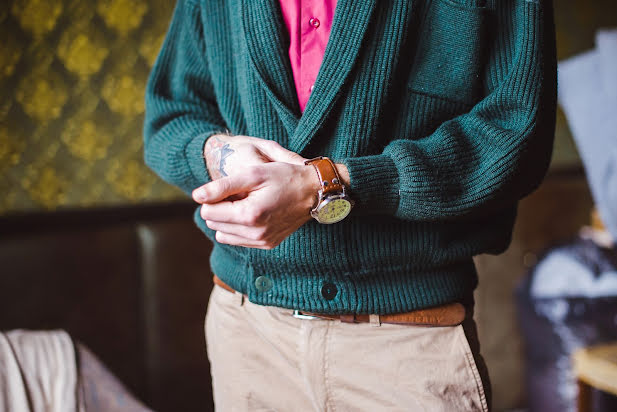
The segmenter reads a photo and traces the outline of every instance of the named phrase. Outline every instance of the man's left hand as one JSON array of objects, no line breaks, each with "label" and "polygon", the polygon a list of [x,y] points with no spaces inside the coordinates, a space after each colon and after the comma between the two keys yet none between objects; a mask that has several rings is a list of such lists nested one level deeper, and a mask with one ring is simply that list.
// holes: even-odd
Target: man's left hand
[{"label": "man's left hand", "polygon": [[[215,230],[217,242],[233,245],[271,250],[310,219],[310,210],[315,206],[320,185],[314,169],[311,165],[295,164],[283,162],[270,162],[249,167],[240,173],[224,177],[206,184],[194,190],[192,195],[194,200],[202,205],[200,213],[209,228]],[[246,192],[247,196],[239,200],[226,200],[228,196]]]}]

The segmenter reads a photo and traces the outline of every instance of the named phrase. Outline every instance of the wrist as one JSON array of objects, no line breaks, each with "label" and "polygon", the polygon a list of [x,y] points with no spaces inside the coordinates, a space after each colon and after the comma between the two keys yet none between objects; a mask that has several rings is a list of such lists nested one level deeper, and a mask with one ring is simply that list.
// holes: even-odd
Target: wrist
[{"label": "wrist", "polygon": [[207,138],[204,145],[203,149],[203,153],[202,153],[207,171],[213,181],[216,177],[215,171],[213,168],[213,161],[214,161],[212,153],[212,143],[213,139],[211,139],[217,135],[215,134]]},{"label": "wrist", "polygon": [[305,165],[309,166],[310,172],[304,169],[304,173],[308,199],[311,199],[310,215],[320,223],[330,224],[335,223],[345,218],[349,214],[354,203],[349,197],[346,192],[346,187],[349,183],[349,173],[347,167],[343,164],[336,164],[326,157],[319,157],[305,160]]},{"label": "wrist", "polygon": [[318,203],[319,199],[319,192],[321,188],[321,184],[319,180],[319,177],[316,172],[312,165],[302,165],[301,167],[304,192],[306,198],[309,211],[316,207]]},{"label": "wrist", "polygon": [[221,138],[227,136],[220,133],[214,133],[209,136],[206,140],[204,146],[204,155],[207,155],[208,151],[210,150],[213,143],[214,142],[221,139]]},{"label": "wrist", "polygon": [[335,163],[335,167],[339,175],[341,182],[347,189],[348,190],[350,186],[350,177],[349,172],[346,165],[342,163]]},{"label": "wrist", "polygon": [[203,151],[203,156],[205,160],[206,169],[212,180],[215,180],[223,176],[220,171],[221,163],[221,148],[227,146],[228,140],[231,135],[219,132],[211,135],[205,140]]}]

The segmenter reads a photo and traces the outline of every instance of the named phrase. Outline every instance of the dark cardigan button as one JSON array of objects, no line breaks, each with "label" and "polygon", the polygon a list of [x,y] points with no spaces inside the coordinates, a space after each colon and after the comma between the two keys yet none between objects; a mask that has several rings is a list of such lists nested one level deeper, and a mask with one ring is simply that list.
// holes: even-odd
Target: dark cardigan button
[{"label": "dark cardigan button", "polygon": [[322,296],[327,300],[333,300],[336,296],[338,292],[336,285],[330,282],[326,282],[322,285],[321,292]]}]

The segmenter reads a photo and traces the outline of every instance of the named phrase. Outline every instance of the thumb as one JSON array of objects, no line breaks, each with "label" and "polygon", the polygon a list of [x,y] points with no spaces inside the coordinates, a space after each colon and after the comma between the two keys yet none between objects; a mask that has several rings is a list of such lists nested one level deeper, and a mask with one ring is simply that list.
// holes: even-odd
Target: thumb
[{"label": "thumb", "polygon": [[210,182],[196,189],[192,193],[192,199],[199,203],[216,203],[223,200],[233,195],[243,194],[245,192],[251,191],[258,183],[255,178],[248,174],[243,173],[224,177]]},{"label": "thumb", "polygon": [[270,140],[263,140],[257,144],[260,150],[274,161],[281,162],[303,165],[306,159],[300,155],[296,153],[285,148],[278,143],[274,141]]}]

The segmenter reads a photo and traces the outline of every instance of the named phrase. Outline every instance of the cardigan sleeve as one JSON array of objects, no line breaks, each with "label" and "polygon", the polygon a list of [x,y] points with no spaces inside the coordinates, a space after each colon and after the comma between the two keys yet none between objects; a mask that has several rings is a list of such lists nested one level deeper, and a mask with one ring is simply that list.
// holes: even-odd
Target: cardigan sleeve
[{"label": "cardigan sleeve", "polygon": [[205,162],[203,151],[206,140],[211,135],[225,130],[226,126],[219,112],[207,63],[199,6],[191,0],[179,0],[177,4],[163,45],[149,77],[145,93],[144,154],[146,164],[167,182],[177,186],[187,193],[211,180]]},{"label": "cardigan sleeve", "polygon": [[431,134],[418,139],[399,139],[391,141],[380,154],[336,160],[347,166],[350,176],[350,195],[357,201],[356,214],[391,214],[404,220],[452,220],[491,212],[514,206],[518,200],[533,191],[544,177],[550,163],[554,134],[556,102],[556,59],[552,5],[550,0],[520,0],[516,1],[495,1],[496,31],[486,70],[487,94],[467,112],[441,124]]}]

